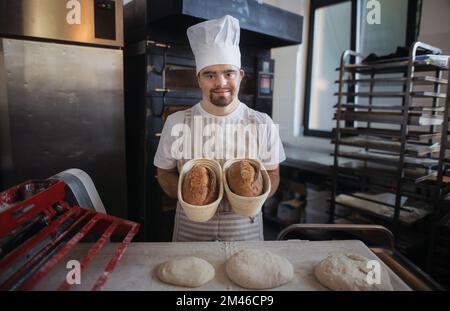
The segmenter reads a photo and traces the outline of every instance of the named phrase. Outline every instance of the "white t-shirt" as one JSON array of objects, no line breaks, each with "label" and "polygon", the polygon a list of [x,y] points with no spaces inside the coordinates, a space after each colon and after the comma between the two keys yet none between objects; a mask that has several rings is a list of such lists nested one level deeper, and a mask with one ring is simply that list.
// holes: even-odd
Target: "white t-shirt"
[{"label": "white t-shirt", "polygon": [[185,122],[185,117],[187,110],[174,113],[169,116],[165,122],[156,154],[154,160],[154,165],[162,169],[171,169],[177,167],[177,160],[203,157],[222,161],[237,158],[255,158],[262,162],[268,170],[275,169],[277,165],[286,159],[285,153],[279,135],[278,128],[267,114],[256,111],[240,102],[238,106],[231,114],[224,116],[215,116],[205,111],[199,103],[189,109],[194,123]]}]

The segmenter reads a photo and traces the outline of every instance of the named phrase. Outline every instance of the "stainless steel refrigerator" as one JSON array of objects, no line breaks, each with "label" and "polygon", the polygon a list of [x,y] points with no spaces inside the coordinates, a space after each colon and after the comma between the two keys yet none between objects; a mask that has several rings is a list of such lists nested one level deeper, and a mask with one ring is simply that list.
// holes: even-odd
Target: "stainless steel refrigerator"
[{"label": "stainless steel refrigerator", "polygon": [[30,178],[47,178],[66,169],[78,168],[87,172],[93,180],[108,213],[121,217],[127,216],[124,109],[123,90],[123,37],[122,0],[0,0],[0,157],[1,162],[0,191]]}]

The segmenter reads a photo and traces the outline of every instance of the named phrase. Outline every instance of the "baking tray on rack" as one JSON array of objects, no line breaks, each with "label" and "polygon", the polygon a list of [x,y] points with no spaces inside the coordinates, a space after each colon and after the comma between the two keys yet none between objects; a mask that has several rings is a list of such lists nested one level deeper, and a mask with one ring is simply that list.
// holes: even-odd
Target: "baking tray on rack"
[{"label": "baking tray on rack", "polygon": [[[342,145],[346,145],[348,146],[379,150],[391,152],[397,152],[401,151],[401,142],[376,138],[368,136],[367,137],[361,136],[350,136],[352,137],[341,138],[338,142]],[[438,152],[440,149],[439,143],[435,143],[431,145],[423,145],[408,143],[405,150],[406,154],[413,156],[422,157],[432,153]],[[332,139],[332,143],[336,143],[336,139]]]},{"label": "baking tray on rack", "polygon": [[[398,167],[399,163],[399,154],[388,154],[384,153],[372,152],[364,150],[357,150],[359,151],[349,152],[346,151],[338,153],[338,157],[343,157],[353,159],[389,165],[392,165]],[[406,166],[415,167],[423,167],[430,168],[434,166],[438,165],[438,159],[413,157],[405,156],[404,161]]]},{"label": "baking tray on rack", "polygon": [[[353,97],[400,97],[400,98],[405,96],[409,94],[406,92],[388,92],[374,91],[372,92],[350,92],[334,93],[333,95],[337,96],[342,95],[340,96]],[[414,97],[431,98],[446,98],[446,94],[444,93],[440,93],[425,91],[415,91],[410,93],[410,95]]]},{"label": "baking tray on rack", "polygon": [[[353,121],[370,122],[392,124],[402,124],[403,118],[403,114],[401,113],[386,112],[348,111],[340,111],[341,116],[340,120]],[[431,125],[441,125],[443,122],[443,117],[436,115],[424,115],[416,113],[409,112],[408,121],[408,125],[428,126]],[[336,119],[336,113],[335,116]]]},{"label": "baking tray on rack", "polygon": [[[408,69],[409,64],[409,60],[403,60],[395,61],[391,59],[391,60],[385,62],[360,64],[349,64],[344,66],[344,71],[353,73],[366,74],[366,75],[376,73],[378,74],[383,73],[406,73]],[[449,70],[448,66],[439,65],[435,65],[430,63],[426,61],[414,61],[414,68],[415,72],[421,72],[441,70]],[[336,68],[336,71],[340,71],[340,68]]]},{"label": "baking tray on rack", "polygon": [[[365,176],[372,177],[370,176],[384,177],[390,180],[397,178],[398,168],[394,168],[390,166],[383,165],[376,163],[365,162],[357,160],[352,161],[348,161],[344,163],[337,167],[337,172],[340,173],[352,176]],[[423,168],[404,168],[405,175],[403,180],[412,182],[416,184],[432,179],[437,176],[437,171],[427,169]]]},{"label": "baking tray on rack", "polygon": [[[336,204],[371,216],[389,222],[393,221],[394,208],[381,204],[374,203],[363,199],[356,198],[352,198],[351,197],[352,201],[350,201],[350,197],[343,194],[341,194],[336,197]],[[431,213],[424,210],[421,214],[421,210],[412,212],[401,210],[399,215],[399,220],[402,225],[407,226],[411,226],[416,224],[421,221]],[[410,213],[413,214],[413,218],[409,216]]]},{"label": "baking tray on rack", "polygon": [[[340,104],[341,108],[348,109],[354,109],[377,110],[388,110],[401,111],[405,109],[405,107],[400,105],[378,105],[360,104],[348,103]],[[445,107],[439,105],[439,106],[434,107],[422,105],[415,105],[409,107],[409,111],[413,113],[424,112],[424,113],[439,112],[444,112]],[[338,103],[333,107],[338,109]]]},{"label": "baking tray on rack", "polygon": [[[359,79],[346,79],[342,80],[342,83],[349,84],[368,84],[368,85],[372,84],[378,86],[404,85],[407,81],[407,78],[401,77],[403,78],[375,78],[371,79],[367,78]],[[449,80],[445,79],[439,78],[432,76],[422,76],[418,77],[415,77],[412,79],[415,85],[432,85],[436,83],[441,84],[447,84]],[[340,83],[340,81],[336,79],[335,83]]]},{"label": "baking tray on rack", "polygon": [[[395,138],[400,139],[402,134],[400,130],[387,129],[383,128],[350,127],[349,127],[339,129],[341,133],[352,135],[368,135],[382,137],[391,138]],[[407,140],[418,141],[431,140],[439,140],[441,137],[441,133],[437,132],[429,133],[431,132],[412,131],[408,131]]]},{"label": "baking tray on rack", "polygon": [[[430,198],[430,185],[423,183],[417,184],[413,184],[403,183],[402,186],[402,195],[415,200],[428,201]],[[382,193],[380,192],[396,193],[396,188],[395,181],[391,179],[387,182],[383,182],[383,180],[377,180],[375,176],[370,176],[370,189],[377,192]],[[361,185],[365,185],[363,184],[368,180],[363,178],[350,179],[346,178],[346,184],[352,189],[361,189]]]}]

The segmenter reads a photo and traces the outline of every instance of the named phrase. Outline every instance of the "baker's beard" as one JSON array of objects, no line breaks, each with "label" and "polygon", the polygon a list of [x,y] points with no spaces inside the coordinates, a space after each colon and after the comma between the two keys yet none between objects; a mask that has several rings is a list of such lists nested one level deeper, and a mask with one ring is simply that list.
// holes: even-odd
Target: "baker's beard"
[{"label": "baker's beard", "polygon": [[226,96],[222,96],[215,94],[211,92],[210,95],[210,102],[214,105],[218,107],[225,107],[229,105],[233,102],[234,96],[234,94],[231,90],[230,95]]}]

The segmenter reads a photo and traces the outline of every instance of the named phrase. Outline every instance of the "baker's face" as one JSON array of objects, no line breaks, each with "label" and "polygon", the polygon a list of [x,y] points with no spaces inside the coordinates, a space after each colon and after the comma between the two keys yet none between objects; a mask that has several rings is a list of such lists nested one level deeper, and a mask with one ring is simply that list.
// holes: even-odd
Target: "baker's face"
[{"label": "baker's face", "polygon": [[220,107],[225,107],[232,103],[235,98],[237,98],[241,82],[244,75],[244,71],[232,65],[214,65],[203,68],[198,75],[198,80],[199,86],[202,91],[203,99],[208,100],[214,105]]}]

